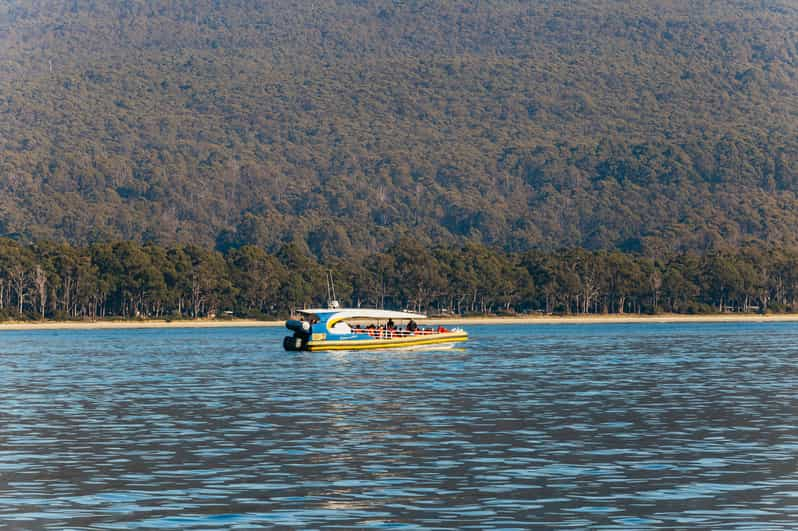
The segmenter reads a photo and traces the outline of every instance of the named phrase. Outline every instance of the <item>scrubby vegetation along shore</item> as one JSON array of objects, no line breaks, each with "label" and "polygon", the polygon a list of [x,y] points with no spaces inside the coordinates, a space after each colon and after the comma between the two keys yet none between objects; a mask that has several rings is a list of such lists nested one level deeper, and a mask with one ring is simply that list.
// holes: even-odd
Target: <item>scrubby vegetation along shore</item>
[{"label": "scrubby vegetation along shore", "polygon": [[662,257],[689,249],[704,251],[721,241],[737,246],[750,239],[791,246],[798,244],[798,50],[795,37],[798,9],[791,1],[644,2],[574,1],[358,1],[234,0],[119,1],[7,0],[0,4],[0,235],[68,241],[138,240],[226,247],[254,244],[275,252],[294,237],[318,256],[381,251],[409,235],[429,244],[473,241],[516,252],[535,247],[619,248]]},{"label": "scrubby vegetation along shore", "polygon": [[412,239],[404,239],[386,250],[351,259],[319,260],[291,243],[272,255],[255,246],[234,247],[223,253],[194,245],[165,247],[128,241],[93,244],[85,247],[46,242],[29,245],[0,238],[0,320],[125,318],[180,319],[226,316],[263,318],[287,316],[293,308],[326,305],[325,270],[334,270],[338,298],[346,305],[412,309],[440,315],[558,313],[575,315],[641,313],[798,312],[798,251],[749,246],[738,251],[716,251],[708,254],[680,253],[659,260],[617,251],[588,251],[580,249],[510,253],[474,244],[458,247],[427,247]]}]

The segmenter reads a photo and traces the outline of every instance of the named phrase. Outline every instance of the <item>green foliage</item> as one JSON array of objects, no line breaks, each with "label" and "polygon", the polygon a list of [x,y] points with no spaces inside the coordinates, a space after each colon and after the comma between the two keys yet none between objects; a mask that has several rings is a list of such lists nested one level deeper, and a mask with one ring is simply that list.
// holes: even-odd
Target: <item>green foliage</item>
[{"label": "green foliage", "polygon": [[553,252],[536,250],[516,254],[475,244],[458,247],[426,247],[406,237],[385,251],[366,255],[362,261],[333,259],[322,263],[296,244],[287,244],[273,255],[254,245],[230,249],[226,254],[194,245],[164,247],[130,241],[97,243],[85,248],[44,242],[29,246],[0,237],[0,317],[68,319],[123,318],[159,318],[174,319],[222,316],[228,311],[239,317],[285,317],[298,308],[324,306],[327,302],[326,271],[333,271],[337,297],[343,305],[416,310],[433,314],[510,314],[528,312],[575,314],[606,313],[677,313],[798,311],[798,251],[752,245],[735,252],[679,253],[657,260],[631,253],[569,249]]},{"label": "green foliage", "polygon": [[[96,1],[8,0],[0,5],[0,233],[28,241],[65,240],[75,244],[113,240],[217,246],[221,251],[250,244],[275,252],[291,241],[328,261],[334,255],[360,257],[387,250],[408,236],[423,244],[461,245],[473,242],[514,251],[576,247],[638,251],[661,258],[688,250],[719,251],[755,240],[790,246],[798,244],[798,118],[798,51],[795,46],[798,9],[787,1],[651,2],[631,4],[598,0],[519,2],[351,0],[308,2],[289,0]],[[165,289],[148,281],[148,258],[138,256],[128,272],[138,284],[122,296],[130,313],[143,293]],[[416,303],[436,296],[436,280],[428,277]],[[577,270],[551,272],[566,282]],[[359,294],[374,301],[374,285]],[[165,299],[175,287],[166,280]]]}]

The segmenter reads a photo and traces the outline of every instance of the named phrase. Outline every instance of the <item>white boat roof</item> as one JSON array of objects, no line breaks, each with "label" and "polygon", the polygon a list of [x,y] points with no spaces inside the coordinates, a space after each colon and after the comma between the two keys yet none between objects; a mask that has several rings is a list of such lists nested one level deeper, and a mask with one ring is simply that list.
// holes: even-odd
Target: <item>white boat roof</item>
[{"label": "white boat roof", "polygon": [[425,314],[400,311],[396,311],[364,308],[340,308],[336,309],[322,308],[308,309],[297,310],[298,313],[309,315],[326,316],[328,319],[334,316],[337,319],[350,319],[359,318],[382,319],[423,319],[427,317]]}]

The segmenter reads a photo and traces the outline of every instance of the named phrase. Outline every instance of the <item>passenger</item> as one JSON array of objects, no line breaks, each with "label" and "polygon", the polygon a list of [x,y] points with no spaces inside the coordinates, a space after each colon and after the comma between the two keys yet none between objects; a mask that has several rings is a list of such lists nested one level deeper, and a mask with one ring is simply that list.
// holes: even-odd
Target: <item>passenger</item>
[{"label": "passenger", "polygon": [[418,328],[417,325],[414,320],[411,319],[408,324],[407,326],[407,330],[410,332],[416,332]]},{"label": "passenger", "polygon": [[391,317],[388,321],[387,324],[387,328],[392,330],[393,329],[395,328],[395,324]]}]

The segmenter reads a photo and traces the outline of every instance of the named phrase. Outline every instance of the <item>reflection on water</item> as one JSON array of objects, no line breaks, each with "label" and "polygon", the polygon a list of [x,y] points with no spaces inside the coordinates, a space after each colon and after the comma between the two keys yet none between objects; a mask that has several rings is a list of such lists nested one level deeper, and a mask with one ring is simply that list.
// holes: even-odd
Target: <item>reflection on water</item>
[{"label": "reflection on water", "polygon": [[590,527],[605,529],[664,527],[787,529],[798,527],[798,324],[707,325],[654,324],[650,325],[470,326],[472,340],[459,350],[427,352],[285,353],[281,348],[282,330],[258,329],[78,332],[5,332],[0,335],[0,523],[13,528],[147,528],[368,527],[508,529]]}]

